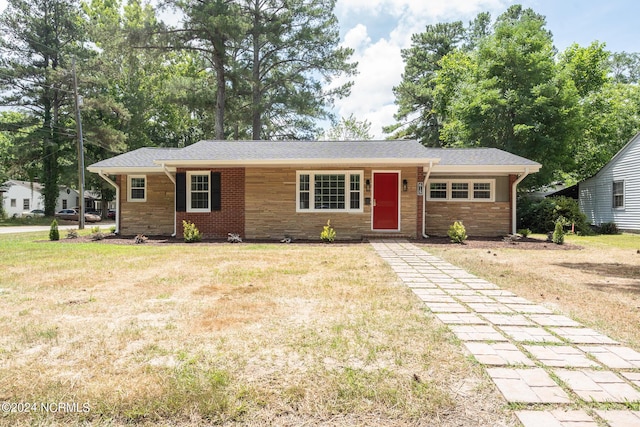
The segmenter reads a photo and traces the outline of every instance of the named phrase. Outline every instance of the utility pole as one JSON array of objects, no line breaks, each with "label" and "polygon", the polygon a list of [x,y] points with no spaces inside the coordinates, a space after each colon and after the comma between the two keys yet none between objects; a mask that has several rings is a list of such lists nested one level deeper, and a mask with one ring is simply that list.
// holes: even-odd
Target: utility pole
[{"label": "utility pole", "polygon": [[84,229],[85,223],[84,212],[85,214],[84,191],[84,154],[83,141],[82,126],[80,110],[80,106],[77,83],[75,61],[74,57],[72,64],[73,81],[76,116],[76,123],[78,139],[78,165],[80,202],[79,205],[78,230]]}]

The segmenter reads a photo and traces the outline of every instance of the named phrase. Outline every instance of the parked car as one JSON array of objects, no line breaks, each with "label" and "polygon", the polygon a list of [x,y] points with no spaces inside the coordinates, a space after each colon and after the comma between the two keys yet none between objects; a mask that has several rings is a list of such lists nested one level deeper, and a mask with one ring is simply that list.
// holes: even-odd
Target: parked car
[{"label": "parked car", "polygon": [[107,213],[107,218],[109,219],[113,219],[115,220],[116,215],[116,211],[113,209],[109,209]]},{"label": "parked car", "polygon": [[[63,209],[55,214],[55,217],[62,220],[66,220],[77,221],[79,217],[78,209]],[[84,213],[85,222],[97,222],[101,221],[101,216],[89,213]]]},{"label": "parked car", "polygon": [[20,214],[21,218],[25,218],[29,219],[37,217],[44,217],[45,215],[44,211],[40,209],[36,209],[29,211],[25,211]]}]

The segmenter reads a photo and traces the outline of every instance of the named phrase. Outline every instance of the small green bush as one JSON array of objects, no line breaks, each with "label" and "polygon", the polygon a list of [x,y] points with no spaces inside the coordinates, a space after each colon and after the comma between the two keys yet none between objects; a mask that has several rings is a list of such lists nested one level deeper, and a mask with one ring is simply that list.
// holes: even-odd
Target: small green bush
[{"label": "small green bush", "polygon": [[109,229],[110,233],[115,234],[116,230],[116,226],[114,225],[115,226],[111,226]]},{"label": "small green bush", "polygon": [[560,245],[564,244],[564,240],[565,234],[564,229],[565,221],[562,219],[564,218],[560,218],[556,221],[554,231],[552,237],[552,242],[556,244]]},{"label": "small green bush", "polygon": [[200,242],[202,239],[202,235],[194,223],[187,221],[183,220],[183,234],[185,243]]},{"label": "small green bush", "polygon": [[616,235],[620,233],[616,223],[614,222],[607,222],[609,223],[604,223],[599,226],[599,233],[605,235]]},{"label": "small green bush", "polygon": [[56,219],[54,219],[51,224],[49,234],[49,239],[52,241],[58,241],[60,237],[59,235],[58,224]]},{"label": "small green bush", "polygon": [[98,226],[93,226],[91,229],[91,233],[94,234],[96,234],[100,232],[100,227]]},{"label": "small green bush", "polygon": [[324,227],[323,225],[323,230],[320,235],[321,240],[326,243],[330,243],[334,242],[336,235],[336,233],[330,223],[330,220],[328,220],[326,225]]},{"label": "small green bush", "polygon": [[466,229],[462,223],[463,222],[456,221],[450,226],[448,231],[448,235],[453,243],[463,244],[467,238]]},{"label": "small green bush", "polygon": [[532,232],[531,230],[527,228],[525,228],[517,230],[517,233],[521,235],[521,236],[525,238],[529,236]]}]

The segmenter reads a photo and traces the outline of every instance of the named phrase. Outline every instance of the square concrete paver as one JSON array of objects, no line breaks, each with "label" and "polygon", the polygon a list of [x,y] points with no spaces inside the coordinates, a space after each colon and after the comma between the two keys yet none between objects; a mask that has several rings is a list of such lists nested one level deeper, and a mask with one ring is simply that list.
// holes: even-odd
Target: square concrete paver
[{"label": "square concrete paver", "polygon": [[435,315],[442,323],[447,324],[454,324],[461,325],[468,324],[485,325],[488,323],[482,319],[474,313],[436,313]]},{"label": "square concrete paver", "polygon": [[621,372],[621,376],[622,375],[628,380],[638,387],[640,387],[640,372]]},{"label": "square concrete paver", "polygon": [[503,342],[508,340],[504,336],[490,326],[486,325],[465,325],[455,326],[450,326],[450,328],[461,341],[494,341]]},{"label": "square concrete paver", "polygon": [[508,304],[522,304],[533,305],[534,303],[524,298],[519,297],[515,296],[494,296],[495,300],[501,303]]},{"label": "square concrete paver", "polygon": [[513,311],[505,305],[498,303],[466,303],[473,311],[480,313],[512,313]]},{"label": "square concrete paver", "polygon": [[453,296],[459,296],[464,295],[466,296],[477,295],[477,291],[470,289],[448,289],[447,288],[446,293]]},{"label": "square concrete paver", "polygon": [[640,401],[640,393],[611,371],[599,371],[586,369],[576,370],[558,369],[554,371],[556,375],[570,387],[573,391],[585,401],[606,402],[619,402],[619,403]]},{"label": "square concrete paver", "polygon": [[606,336],[589,328],[553,327],[550,330],[573,344],[617,344],[617,342]]},{"label": "square concrete paver", "polygon": [[509,402],[532,403],[570,403],[571,401],[565,392],[551,378],[542,368],[524,369],[496,368],[487,368],[488,373],[505,398]]},{"label": "square concrete paver", "polygon": [[530,314],[528,317],[539,325],[544,326],[567,327],[581,327],[582,325],[574,320],[562,315],[548,314]]},{"label": "square concrete paver", "polygon": [[525,349],[530,352],[533,356],[545,365],[553,367],[568,367],[577,368],[600,367],[600,365],[586,357],[586,355],[576,348],[571,346],[548,346],[524,345]]},{"label": "square concrete paver", "polygon": [[522,315],[518,314],[512,315],[506,314],[486,313],[482,315],[487,321],[493,324],[498,325],[521,326],[534,326],[533,322],[527,319]]},{"label": "square concrete paver", "polygon": [[543,306],[535,304],[504,304],[508,307],[514,311],[519,313],[530,314],[551,314],[552,312],[551,310]]},{"label": "square concrete paver", "polygon": [[500,289],[488,289],[486,290],[478,290],[478,293],[489,296],[516,296],[514,293]]},{"label": "square concrete paver", "polygon": [[521,342],[538,342],[561,343],[559,339],[540,327],[520,326],[499,326],[499,328],[516,341]]},{"label": "square concrete paver", "polygon": [[610,427],[635,427],[640,426],[640,411],[614,410],[596,410],[595,412],[602,418],[607,421]]},{"label": "square concrete paver", "polygon": [[436,303],[456,303],[458,302],[448,295],[443,295],[427,294],[414,292],[423,302]]},{"label": "square concrete paver", "polygon": [[467,282],[466,284],[469,288],[477,290],[496,290],[500,288],[496,285],[492,283],[488,282],[475,282],[469,283]]},{"label": "square concrete paver", "polygon": [[425,304],[429,310],[435,313],[450,313],[465,312],[469,312],[465,307],[458,303],[434,302],[425,302]]},{"label": "square concrete paver", "polygon": [[515,365],[534,366],[534,363],[514,345],[510,343],[494,343],[472,342],[465,342],[464,344],[467,349],[476,359],[480,363],[487,365],[494,365],[498,366],[509,365]]},{"label": "square concrete paver", "polygon": [[495,300],[487,296],[479,295],[459,295],[455,297],[460,301],[464,303],[495,303]]},{"label": "square concrete paver", "polygon": [[572,410],[566,411],[559,409],[550,411],[534,411],[530,410],[524,411],[515,411],[516,415],[524,427],[597,427],[598,423],[585,412],[581,410]]},{"label": "square concrete paver", "polygon": [[630,348],[622,346],[579,346],[580,349],[590,354],[607,367],[614,369],[627,369],[640,368],[640,353]]}]

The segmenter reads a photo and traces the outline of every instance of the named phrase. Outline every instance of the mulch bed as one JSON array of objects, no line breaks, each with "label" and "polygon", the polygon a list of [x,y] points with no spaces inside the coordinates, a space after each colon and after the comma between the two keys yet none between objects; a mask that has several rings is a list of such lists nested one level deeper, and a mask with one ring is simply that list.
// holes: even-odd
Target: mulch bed
[{"label": "mulch bed", "polygon": [[[449,247],[453,249],[509,249],[532,250],[575,250],[582,249],[582,246],[567,244],[559,245],[539,239],[525,238],[515,241],[507,241],[502,238],[468,238],[464,244],[455,244],[447,237],[431,237],[427,239],[412,240],[412,243],[419,245],[445,247]],[[64,243],[85,243],[89,242],[106,244],[125,245],[135,245],[134,236],[121,236],[110,234],[106,234],[103,240],[93,240],[91,236],[82,236],[71,239],[66,238],[62,232],[59,242]],[[186,244],[183,239],[163,236],[147,236],[147,240],[142,244],[151,245]],[[203,239],[203,241],[194,245],[229,244],[225,239]],[[308,244],[325,245],[319,241],[303,240],[295,240],[292,244]],[[245,240],[244,243],[279,243],[273,240]],[[340,245],[361,244],[361,241],[338,241],[333,245]]]}]

